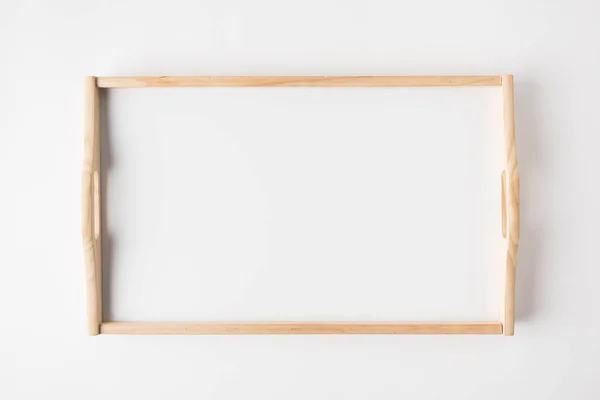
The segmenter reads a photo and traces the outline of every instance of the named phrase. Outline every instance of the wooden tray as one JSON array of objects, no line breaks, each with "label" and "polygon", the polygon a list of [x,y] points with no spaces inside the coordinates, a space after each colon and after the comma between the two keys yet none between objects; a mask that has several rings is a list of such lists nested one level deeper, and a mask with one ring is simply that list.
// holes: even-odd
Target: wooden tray
[{"label": "wooden tray", "polygon": [[[90,335],[107,334],[502,334],[509,336],[514,334],[515,286],[516,266],[519,238],[519,175],[516,154],[514,112],[513,75],[496,76],[232,76],[156,77],[85,77],[85,121],[84,158],[82,178],[82,233],[86,273],[88,330]],[[99,93],[101,89],[121,88],[170,87],[260,87],[264,86],[311,87],[434,87],[495,86],[500,87],[503,101],[503,118],[506,153],[506,167],[501,171],[502,203],[502,236],[506,239],[507,247],[502,320],[497,322],[442,323],[330,323],[324,322],[274,323],[148,323],[103,321],[102,302],[102,247],[101,236],[100,121],[100,111]]]}]

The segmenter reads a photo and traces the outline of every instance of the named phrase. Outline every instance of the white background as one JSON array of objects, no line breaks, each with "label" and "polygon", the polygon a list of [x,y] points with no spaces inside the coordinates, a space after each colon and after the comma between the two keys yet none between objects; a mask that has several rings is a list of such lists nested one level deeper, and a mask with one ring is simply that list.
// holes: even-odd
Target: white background
[{"label": "white background", "polygon": [[[0,3],[0,260],[0,396],[11,399],[64,398],[135,398],[160,399],[178,396],[219,399],[247,398],[393,398],[436,399],[441,398],[594,399],[599,396],[596,359],[600,356],[597,283],[600,261],[596,249],[600,199],[593,173],[600,167],[597,156],[599,124],[596,116],[599,67],[597,5],[592,1],[437,1],[407,3],[378,1],[230,2],[149,2],[25,1]],[[214,75],[237,74],[276,75],[495,74],[515,73],[517,141],[521,175],[522,233],[518,267],[516,336],[360,336],[116,337],[87,338],[85,328],[84,281],[80,232],[80,180],[82,137],[82,75]]]},{"label": "white background", "polygon": [[507,246],[501,235],[501,171],[507,165],[502,126],[501,89],[497,88],[265,88],[109,90],[105,99],[102,141],[105,210],[103,246],[105,317],[113,321],[278,321],[294,320],[499,321]]}]

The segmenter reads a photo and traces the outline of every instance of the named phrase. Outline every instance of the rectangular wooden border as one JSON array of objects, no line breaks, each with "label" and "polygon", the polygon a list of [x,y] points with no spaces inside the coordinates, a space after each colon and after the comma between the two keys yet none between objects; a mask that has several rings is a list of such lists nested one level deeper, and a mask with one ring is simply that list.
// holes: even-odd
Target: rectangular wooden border
[{"label": "rectangular wooden border", "polygon": [[[514,334],[516,265],[519,240],[519,174],[516,153],[514,118],[514,87],[512,75],[496,76],[209,76],[175,77],[164,76],[150,77],[90,77],[85,77],[85,119],[84,154],[82,181],[82,233],[86,278],[88,331],[90,335],[107,334],[502,334],[509,336]],[[500,322],[437,323],[364,323],[360,322],[342,323],[315,322],[263,323],[151,323],[102,321],[102,272],[100,211],[101,174],[100,161],[100,113],[99,88],[187,87],[278,87],[430,87],[501,86],[506,157],[506,167],[501,172],[502,196],[502,235],[507,240],[507,249],[502,318]]]}]

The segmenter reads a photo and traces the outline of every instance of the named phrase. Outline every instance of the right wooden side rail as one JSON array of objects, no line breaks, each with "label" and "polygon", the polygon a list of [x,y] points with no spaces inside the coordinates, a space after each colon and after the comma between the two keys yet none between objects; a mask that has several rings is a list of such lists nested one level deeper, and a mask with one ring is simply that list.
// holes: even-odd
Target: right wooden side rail
[{"label": "right wooden side rail", "polygon": [[517,160],[516,147],[514,113],[514,84],[512,75],[502,75],[503,118],[506,153],[506,201],[508,222],[507,237],[507,248],[503,313],[504,336],[514,336],[515,305],[516,266],[518,253],[520,224],[520,179]]}]

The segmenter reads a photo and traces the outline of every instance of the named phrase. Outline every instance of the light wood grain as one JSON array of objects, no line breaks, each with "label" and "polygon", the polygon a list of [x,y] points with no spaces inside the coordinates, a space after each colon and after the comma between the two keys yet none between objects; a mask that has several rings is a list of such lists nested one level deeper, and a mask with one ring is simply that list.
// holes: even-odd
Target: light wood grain
[{"label": "light wood grain", "polygon": [[504,324],[504,335],[510,336],[514,335],[515,301],[516,269],[519,241],[520,219],[520,180],[517,160],[514,115],[514,84],[512,75],[505,75],[502,77],[503,111],[504,131],[506,151],[507,163],[506,169],[507,173],[507,193],[508,223],[507,248],[504,308],[503,322]]},{"label": "light wood grain", "polygon": [[134,76],[130,77],[97,77],[98,88],[132,88],[155,87],[284,87],[448,87],[471,86],[501,86],[501,76],[187,76]]},{"label": "light wood grain", "polygon": [[506,171],[503,171],[501,175],[501,225],[502,237],[506,239],[507,229],[507,222],[506,199]]},{"label": "light wood grain", "polygon": [[98,335],[102,318],[101,251],[100,218],[100,164],[99,95],[95,77],[86,77],[84,84],[85,89],[84,120],[85,127],[84,132],[84,156],[82,172],[82,233],[86,281],[88,330],[90,335]]},{"label": "light wood grain", "polygon": [[106,322],[101,324],[101,334],[170,334],[183,335],[188,334],[192,335],[203,334],[502,334],[502,323],[496,323],[145,323],[123,322]]}]

